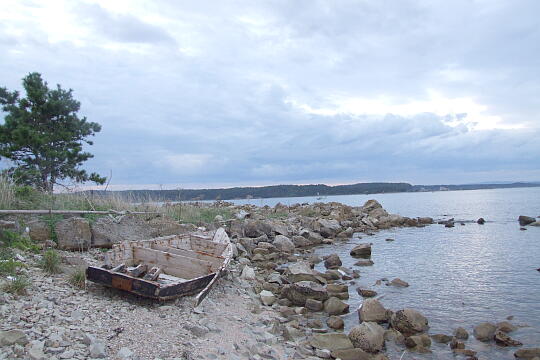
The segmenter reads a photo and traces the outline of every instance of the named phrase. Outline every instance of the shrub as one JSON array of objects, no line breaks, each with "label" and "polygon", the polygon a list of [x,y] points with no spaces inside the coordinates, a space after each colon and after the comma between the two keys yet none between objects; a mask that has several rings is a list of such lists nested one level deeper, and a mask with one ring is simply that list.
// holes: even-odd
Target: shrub
[{"label": "shrub", "polygon": [[84,289],[86,284],[86,271],[85,267],[79,267],[76,269],[71,273],[70,274],[68,278],[68,282],[75,287],[79,288]]},{"label": "shrub", "polygon": [[54,250],[50,249],[46,251],[45,251],[41,260],[40,263],[41,268],[46,272],[50,274],[60,273],[61,271],[60,264],[61,260],[60,255]]},{"label": "shrub", "polygon": [[9,279],[7,279],[7,281],[2,287],[2,288],[5,292],[10,293],[16,295],[22,295],[26,294],[26,290],[31,284],[30,280],[27,277],[23,276],[17,276]]},{"label": "shrub", "polygon": [[7,230],[2,230],[4,231],[0,231],[0,239],[4,245],[2,246],[7,247],[16,248],[20,250],[27,251],[31,251],[36,253],[39,252],[39,246],[32,241],[29,237],[21,235],[15,232]]}]

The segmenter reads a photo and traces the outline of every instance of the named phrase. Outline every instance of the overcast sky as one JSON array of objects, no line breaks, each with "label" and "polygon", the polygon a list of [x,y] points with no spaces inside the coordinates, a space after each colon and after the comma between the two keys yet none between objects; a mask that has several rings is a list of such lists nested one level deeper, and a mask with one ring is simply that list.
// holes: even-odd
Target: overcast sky
[{"label": "overcast sky", "polygon": [[90,150],[96,157],[85,164],[86,169],[113,176],[111,184],[139,188],[144,184],[162,184],[166,187],[205,187],[294,183],[349,183],[373,181],[405,181],[417,184],[464,183],[503,180],[540,180],[540,1],[526,1],[404,1],[287,1],[133,1],[55,1],[1,0],[0,9],[0,86],[21,89],[21,78],[30,72],[40,72],[48,83],[74,89],[74,97],[82,102],[81,114],[103,126]]}]

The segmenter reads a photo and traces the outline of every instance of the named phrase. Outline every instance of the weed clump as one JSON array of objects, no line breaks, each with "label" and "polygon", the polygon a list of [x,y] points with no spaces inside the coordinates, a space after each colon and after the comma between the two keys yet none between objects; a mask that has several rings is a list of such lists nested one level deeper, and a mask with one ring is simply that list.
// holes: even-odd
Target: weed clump
[{"label": "weed clump", "polygon": [[70,274],[68,278],[68,282],[73,286],[82,289],[84,289],[86,284],[86,269],[83,267],[79,267],[76,269],[71,273]]},{"label": "weed clump", "polygon": [[53,274],[60,273],[61,269],[60,264],[61,260],[60,255],[54,250],[50,249],[45,251],[39,265],[46,273]]},{"label": "weed clump", "polygon": [[15,276],[13,277],[8,277],[7,282],[3,284],[2,289],[4,291],[16,295],[24,295],[27,293],[27,289],[31,284],[30,280],[24,276]]}]

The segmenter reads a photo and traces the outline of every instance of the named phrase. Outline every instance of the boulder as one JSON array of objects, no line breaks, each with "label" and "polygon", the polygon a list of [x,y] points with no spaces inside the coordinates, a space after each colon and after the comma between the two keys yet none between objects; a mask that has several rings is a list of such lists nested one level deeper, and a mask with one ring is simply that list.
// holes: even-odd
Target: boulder
[{"label": "boulder", "polygon": [[452,349],[464,349],[465,347],[465,346],[464,342],[460,341],[459,341],[455,338],[453,338],[450,342],[449,347]]},{"label": "boulder", "polygon": [[497,328],[497,330],[507,333],[514,331],[518,328],[510,323],[511,322],[505,321],[503,321],[496,324]]},{"label": "boulder", "polygon": [[322,286],[317,283],[310,281],[301,281],[293,284],[285,285],[282,289],[281,296],[290,300],[294,304],[298,306],[304,306],[308,298],[314,299],[320,301],[324,301],[328,299],[328,294],[326,289]]},{"label": "boulder", "polygon": [[326,322],[329,328],[337,330],[345,328],[344,327],[344,323],[343,319],[338,316],[330,316],[327,320]]},{"label": "boulder", "polygon": [[313,243],[307,238],[299,235],[295,235],[291,239],[295,247],[299,248],[303,247],[307,247],[313,245]]},{"label": "boulder", "polygon": [[325,334],[316,334],[310,337],[308,341],[310,345],[317,349],[327,349],[331,351],[344,350],[353,348],[353,344],[350,339],[346,334],[340,333],[329,333]]},{"label": "boulder", "polygon": [[362,304],[358,309],[359,321],[362,322],[372,322],[383,323],[388,321],[390,313],[384,307],[377,299],[370,298],[364,300]]},{"label": "boulder", "polygon": [[80,250],[90,248],[92,236],[89,221],[83,218],[77,217],[72,217],[67,219],[59,221],[55,226],[55,230],[57,237],[58,246],[60,249],[71,250]]},{"label": "boulder", "polygon": [[390,325],[395,329],[399,331],[405,336],[409,336],[413,335],[427,331],[428,327],[428,321],[422,314],[415,310],[409,308],[405,308],[394,313],[391,318]]},{"label": "boulder", "polygon": [[342,267],[342,262],[340,258],[336,253],[330,255],[325,258],[324,264],[327,269],[335,269],[340,267],[341,265]]},{"label": "boulder", "polygon": [[285,275],[289,281],[293,283],[301,281],[311,281],[318,282],[317,278],[318,274],[312,269],[309,263],[303,261],[299,261],[294,263],[289,266],[285,272]]},{"label": "boulder", "polygon": [[337,233],[341,231],[341,226],[339,222],[339,221],[331,219],[319,219],[317,222],[319,227],[319,231],[322,236],[326,238],[330,238],[335,236]]},{"label": "boulder", "polygon": [[365,256],[370,256],[371,254],[371,244],[367,243],[357,244],[350,252],[350,256],[358,256],[362,257]]},{"label": "boulder", "polygon": [[536,221],[537,220],[533,217],[532,217],[521,215],[518,219],[520,226],[525,226],[530,224]]},{"label": "boulder", "polygon": [[246,265],[243,269],[241,273],[240,278],[247,280],[254,280],[256,279],[256,275],[254,269]]},{"label": "boulder", "polygon": [[349,360],[375,360],[372,354],[370,354],[366,352],[359,348],[353,348],[355,349],[340,350],[334,351],[330,354],[334,359]]},{"label": "boulder", "polygon": [[374,297],[377,295],[377,292],[373,290],[357,288],[357,290],[356,288],[358,294],[365,298],[369,298]]},{"label": "boulder", "polygon": [[262,303],[267,306],[270,306],[274,304],[276,300],[276,296],[271,292],[266,290],[264,290],[260,292],[260,298]]},{"label": "boulder", "polygon": [[258,220],[249,220],[244,223],[243,231],[245,236],[252,238],[256,238],[263,235],[272,236],[272,227],[265,222]]},{"label": "boulder", "polygon": [[394,278],[389,284],[386,284],[390,286],[401,287],[408,287],[409,285],[408,283],[398,278]]},{"label": "boulder", "polygon": [[371,266],[375,263],[370,259],[362,259],[358,261],[353,265],[358,266]]},{"label": "boulder", "polygon": [[493,324],[488,322],[484,322],[482,323],[481,323],[475,327],[473,333],[475,338],[480,341],[487,342],[492,341],[497,327]]},{"label": "boulder", "polygon": [[461,327],[459,327],[455,330],[454,335],[457,339],[466,340],[468,339],[469,335],[467,331],[463,328]]},{"label": "boulder", "polygon": [[405,337],[398,331],[394,329],[390,328],[391,329],[386,330],[384,334],[384,337],[385,341],[391,341],[399,345],[403,345],[405,341]]},{"label": "boulder", "polygon": [[409,348],[419,348],[420,352],[424,352],[422,348],[427,348],[431,346],[431,341],[429,336],[425,334],[421,334],[423,335],[414,335],[406,338],[405,341],[405,345]]},{"label": "boulder", "polygon": [[293,242],[287,237],[283,235],[276,235],[273,244],[277,249],[278,250],[282,252],[292,253],[294,250],[295,246]]},{"label": "boulder", "polygon": [[429,224],[433,224],[434,222],[433,218],[429,217],[418,217],[417,220],[418,224],[425,225]]},{"label": "boulder", "polygon": [[384,345],[384,328],[376,323],[372,322],[364,322],[359,325],[353,327],[349,333],[349,338],[354,346],[355,348],[359,348],[367,352],[374,353],[381,351]]},{"label": "boulder", "polygon": [[481,217],[481,219],[480,217],[477,221],[477,223],[481,225],[485,224],[485,219]]},{"label": "boulder", "polygon": [[448,335],[442,334],[433,334],[435,335],[431,335],[431,337],[434,341],[438,343],[442,343],[446,344],[450,342],[451,341],[453,337]]},{"label": "boulder", "polygon": [[518,358],[516,359],[521,359],[532,360],[537,357],[539,357],[540,359],[540,347],[536,347],[538,348],[527,348],[518,350],[514,353],[514,357]]},{"label": "boulder", "polygon": [[324,311],[330,315],[339,315],[350,312],[349,311],[349,305],[345,303],[336,297],[330,297],[329,299],[324,302]]},{"label": "boulder", "polygon": [[322,311],[324,306],[322,301],[320,301],[313,299],[308,299],[310,298],[306,299],[305,305],[304,305],[306,309],[313,312],[317,312]]},{"label": "boulder", "polygon": [[503,331],[497,330],[494,335],[494,339],[497,345],[505,347],[510,346],[519,346],[523,345],[522,343],[518,341],[513,339],[505,333]]},{"label": "boulder", "polygon": [[361,208],[362,212],[366,213],[370,213],[372,211],[376,209],[382,208],[382,206],[378,201],[371,199],[373,200],[368,200]]},{"label": "boulder", "polygon": [[46,222],[39,220],[30,221],[26,224],[29,230],[29,235],[32,240],[36,242],[43,242],[51,238],[51,229],[50,225]]}]

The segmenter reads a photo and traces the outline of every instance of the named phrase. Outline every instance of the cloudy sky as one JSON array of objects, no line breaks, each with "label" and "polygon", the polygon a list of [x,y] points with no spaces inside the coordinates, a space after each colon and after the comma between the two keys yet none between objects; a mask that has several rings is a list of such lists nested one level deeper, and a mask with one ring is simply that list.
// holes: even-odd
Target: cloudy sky
[{"label": "cloudy sky", "polygon": [[74,89],[74,95],[82,104],[81,114],[103,126],[90,150],[95,156],[85,168],[107,175],[112,171],[112,184],[136,188],[146,184],[162,184],[166,187],[204,187],[290,183],[349,183],[371,181],[405,181],[417,184],[481,182],[499,180],[540,180],[540,1],[498,1],[494,0],[458,1],[329,1],[302,0],[262,1],[143,1],[1,0],[0,13],[0,86],[20,90],[20,79],[30,72],[39,71],[50,84]]}]

